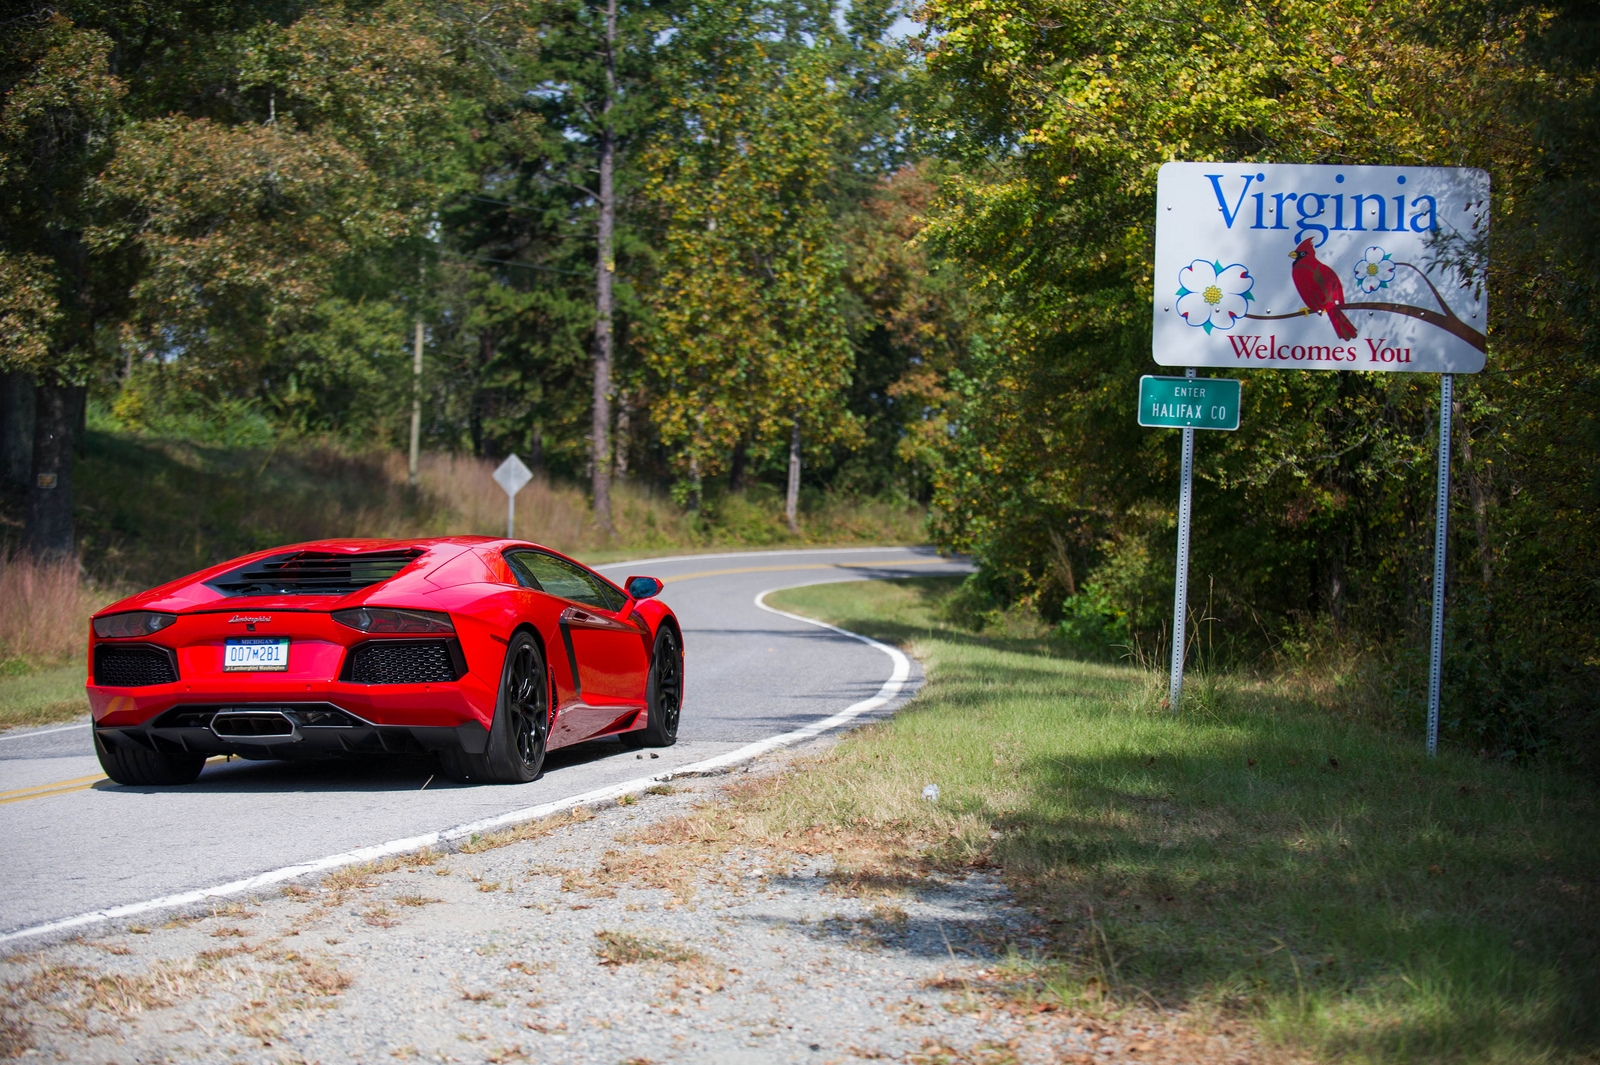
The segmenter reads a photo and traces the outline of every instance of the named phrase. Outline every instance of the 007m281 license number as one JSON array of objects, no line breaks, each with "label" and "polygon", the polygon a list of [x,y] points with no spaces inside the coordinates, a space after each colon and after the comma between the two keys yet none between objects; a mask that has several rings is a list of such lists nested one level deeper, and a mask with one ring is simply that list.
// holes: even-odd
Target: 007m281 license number
[{"label": "007m281 license number", "polygon": [[290,640],[286,637],[243,637],[225,640],[224,671],[287,671]]}]

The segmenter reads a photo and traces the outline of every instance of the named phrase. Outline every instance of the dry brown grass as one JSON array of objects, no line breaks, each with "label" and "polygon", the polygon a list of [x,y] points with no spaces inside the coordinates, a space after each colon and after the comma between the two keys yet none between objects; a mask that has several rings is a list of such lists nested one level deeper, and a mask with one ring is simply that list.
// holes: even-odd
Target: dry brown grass
[{"label": "dry brown grass", "polygon": [[537,820],[520,823],[503,830],[485,835],[474,834],[457,848],[460,853],[475,854],[521,842],[537,839],[570,824],[591,820],[594,815],[586,809],[578,808],[568,812]]},{"label": "dry brown grass", "polygon": [[193,958],[157,959],[135,972],[101,971],[70,964],[38,965],[20,978],[6,982],[0,1006],[0,1056],[19,1056],[37,1043],[33,1032],[42,1011],[55,1015],[69,1032],[100,1034],[92,1021],[108,1017],[123,1024],[137,1024],[146,1013],[169,1008],[184,1000],[225,989],[244,1005],[219,1018],[222,1025],[269,1044],[277,1036],[281,1011],[325,1004],[348,988],[352,979],[323,957],[241,944],[198,953]]},{"label": "dry brown grass", "polygon": [[[448,531],[502,536],[506,528],[507,502],[505,493],[492,479],[495,461],[467,456],[436,454],[425,456],[419,465],[419,478],[425,492],[437,499],[448,514]],[[604,542],[595,527],[585,492],[576,485],[555,484],[538,474],[517,496],[515,535],[570,553],[598,547]],[[620,542],[645,546],[682,542],[690,536],[686,517],[664,497],[625,483],[615,486],[613,507]],[[390,460],[390,475],[400,484],[405,480],[404,458],[396,454]]]},{"label": "dry brown grass", "polygon": [[394,856],[376,861],[347,866],[330,872],[322,879],[322,888],[337,892],[367,889],[377,886],[377,877],[412,868],[433,865],[438,859],[438,854],[430,849],[415,853]]},{"label": "dry brown grass", "polygon": [[111,596],[82,580],[77,556],[38,560],[29,555],[0,550],[0,656],[8,660],[23,660],[31,664],[59,663],[82,657],[87,644],[87,617]]},{"label": "dry brown grass", "polygon": [[704,956],[694,949],[661,936],[602,930],[595,933],[598,943],[595,949],[601,965],[616,966],[653,962],[677,964],[704,960]]}]

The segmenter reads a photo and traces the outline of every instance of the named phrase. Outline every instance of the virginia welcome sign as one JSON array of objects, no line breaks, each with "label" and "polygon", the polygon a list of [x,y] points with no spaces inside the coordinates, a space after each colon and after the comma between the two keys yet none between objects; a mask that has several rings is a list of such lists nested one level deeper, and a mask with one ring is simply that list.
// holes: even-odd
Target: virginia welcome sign
[{"label": "virginia welcome sign", "polygon": [[1467,373],[1480,371],[1485,362],[1487,309],[1484,278],[1489,214],[1489,179],[1485,171],[1459,168],[1194,163],[1164,164],[1158,178],[1153,351],[1157,364],[1179,366]]}]

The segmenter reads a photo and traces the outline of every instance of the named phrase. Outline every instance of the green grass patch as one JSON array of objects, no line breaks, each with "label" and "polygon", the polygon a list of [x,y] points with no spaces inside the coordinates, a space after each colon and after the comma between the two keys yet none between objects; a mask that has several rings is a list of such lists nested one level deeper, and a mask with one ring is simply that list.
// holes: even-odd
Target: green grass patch
[{"label": "green grass patch", "polygon": [[[927,664],[929,681],[912,705],[890,722],[854,733],[796,786],[757,799],[770,831],[833,825],[855,833],[875,829],[917,842],[925,859],[947,864],[996,864],[1021,900],[1048,922],[1047,991],[1073,1007],[1108,1008],[1139,1003],[1252,1018],[1269,1038],[1328,1060],[1374,1062],[1567,1062],[1600,1060],[1600,1031],[1600,827],[1591,784],[1553,769],[1511,767],[1447,749],[1430,761],[1419,737],[1390,734],[1296,698],[1272,683],[1225,677],[1196,678],[1181,717],[1159,710],[1165,679],[1131,667],[1076,662],[1024,625],[977,633],[948,619],[955,579],[930,578],[891,583],[847,583],[788,590],[769,597],[771,604],[906,646]],[[928,782],[941,787],[937,804],[920,797]]]},{"label": "green grass patch", "polygon": [[63,665],[49,666],[26,672],[0,673],[0,729],[42,725],[72,720],[87,715],[89,710],[84,688],[86,676],[85,665],[80,661]]}]

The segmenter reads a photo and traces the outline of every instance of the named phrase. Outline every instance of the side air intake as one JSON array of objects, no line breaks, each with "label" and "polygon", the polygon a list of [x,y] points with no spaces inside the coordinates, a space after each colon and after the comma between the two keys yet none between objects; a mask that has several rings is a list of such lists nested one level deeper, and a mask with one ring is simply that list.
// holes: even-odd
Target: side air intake
[{"label": "side air intake", "polygon": [[173,683],[179,680],[174,655],[169,649],[155,646],[122,646],[101,644],[96,647],[94,661],[94,683],[100,686],[137,687]]},{"label": "side air intake", "polygon": [[216,591],[232,596],[289,595],[342,595],[388,581],[423,553],[419,548],[397,550],[347,553],[320,551],[296,551],[268,557],[218,576],[206,583]]},{"label": "side air intake", "polygon": [[364,684],[400,684],[445,683],[460,679],[467,671],[458,641],[451,639],[383,639],[369,641],[356,646],[348,653],[341,680]]}]

